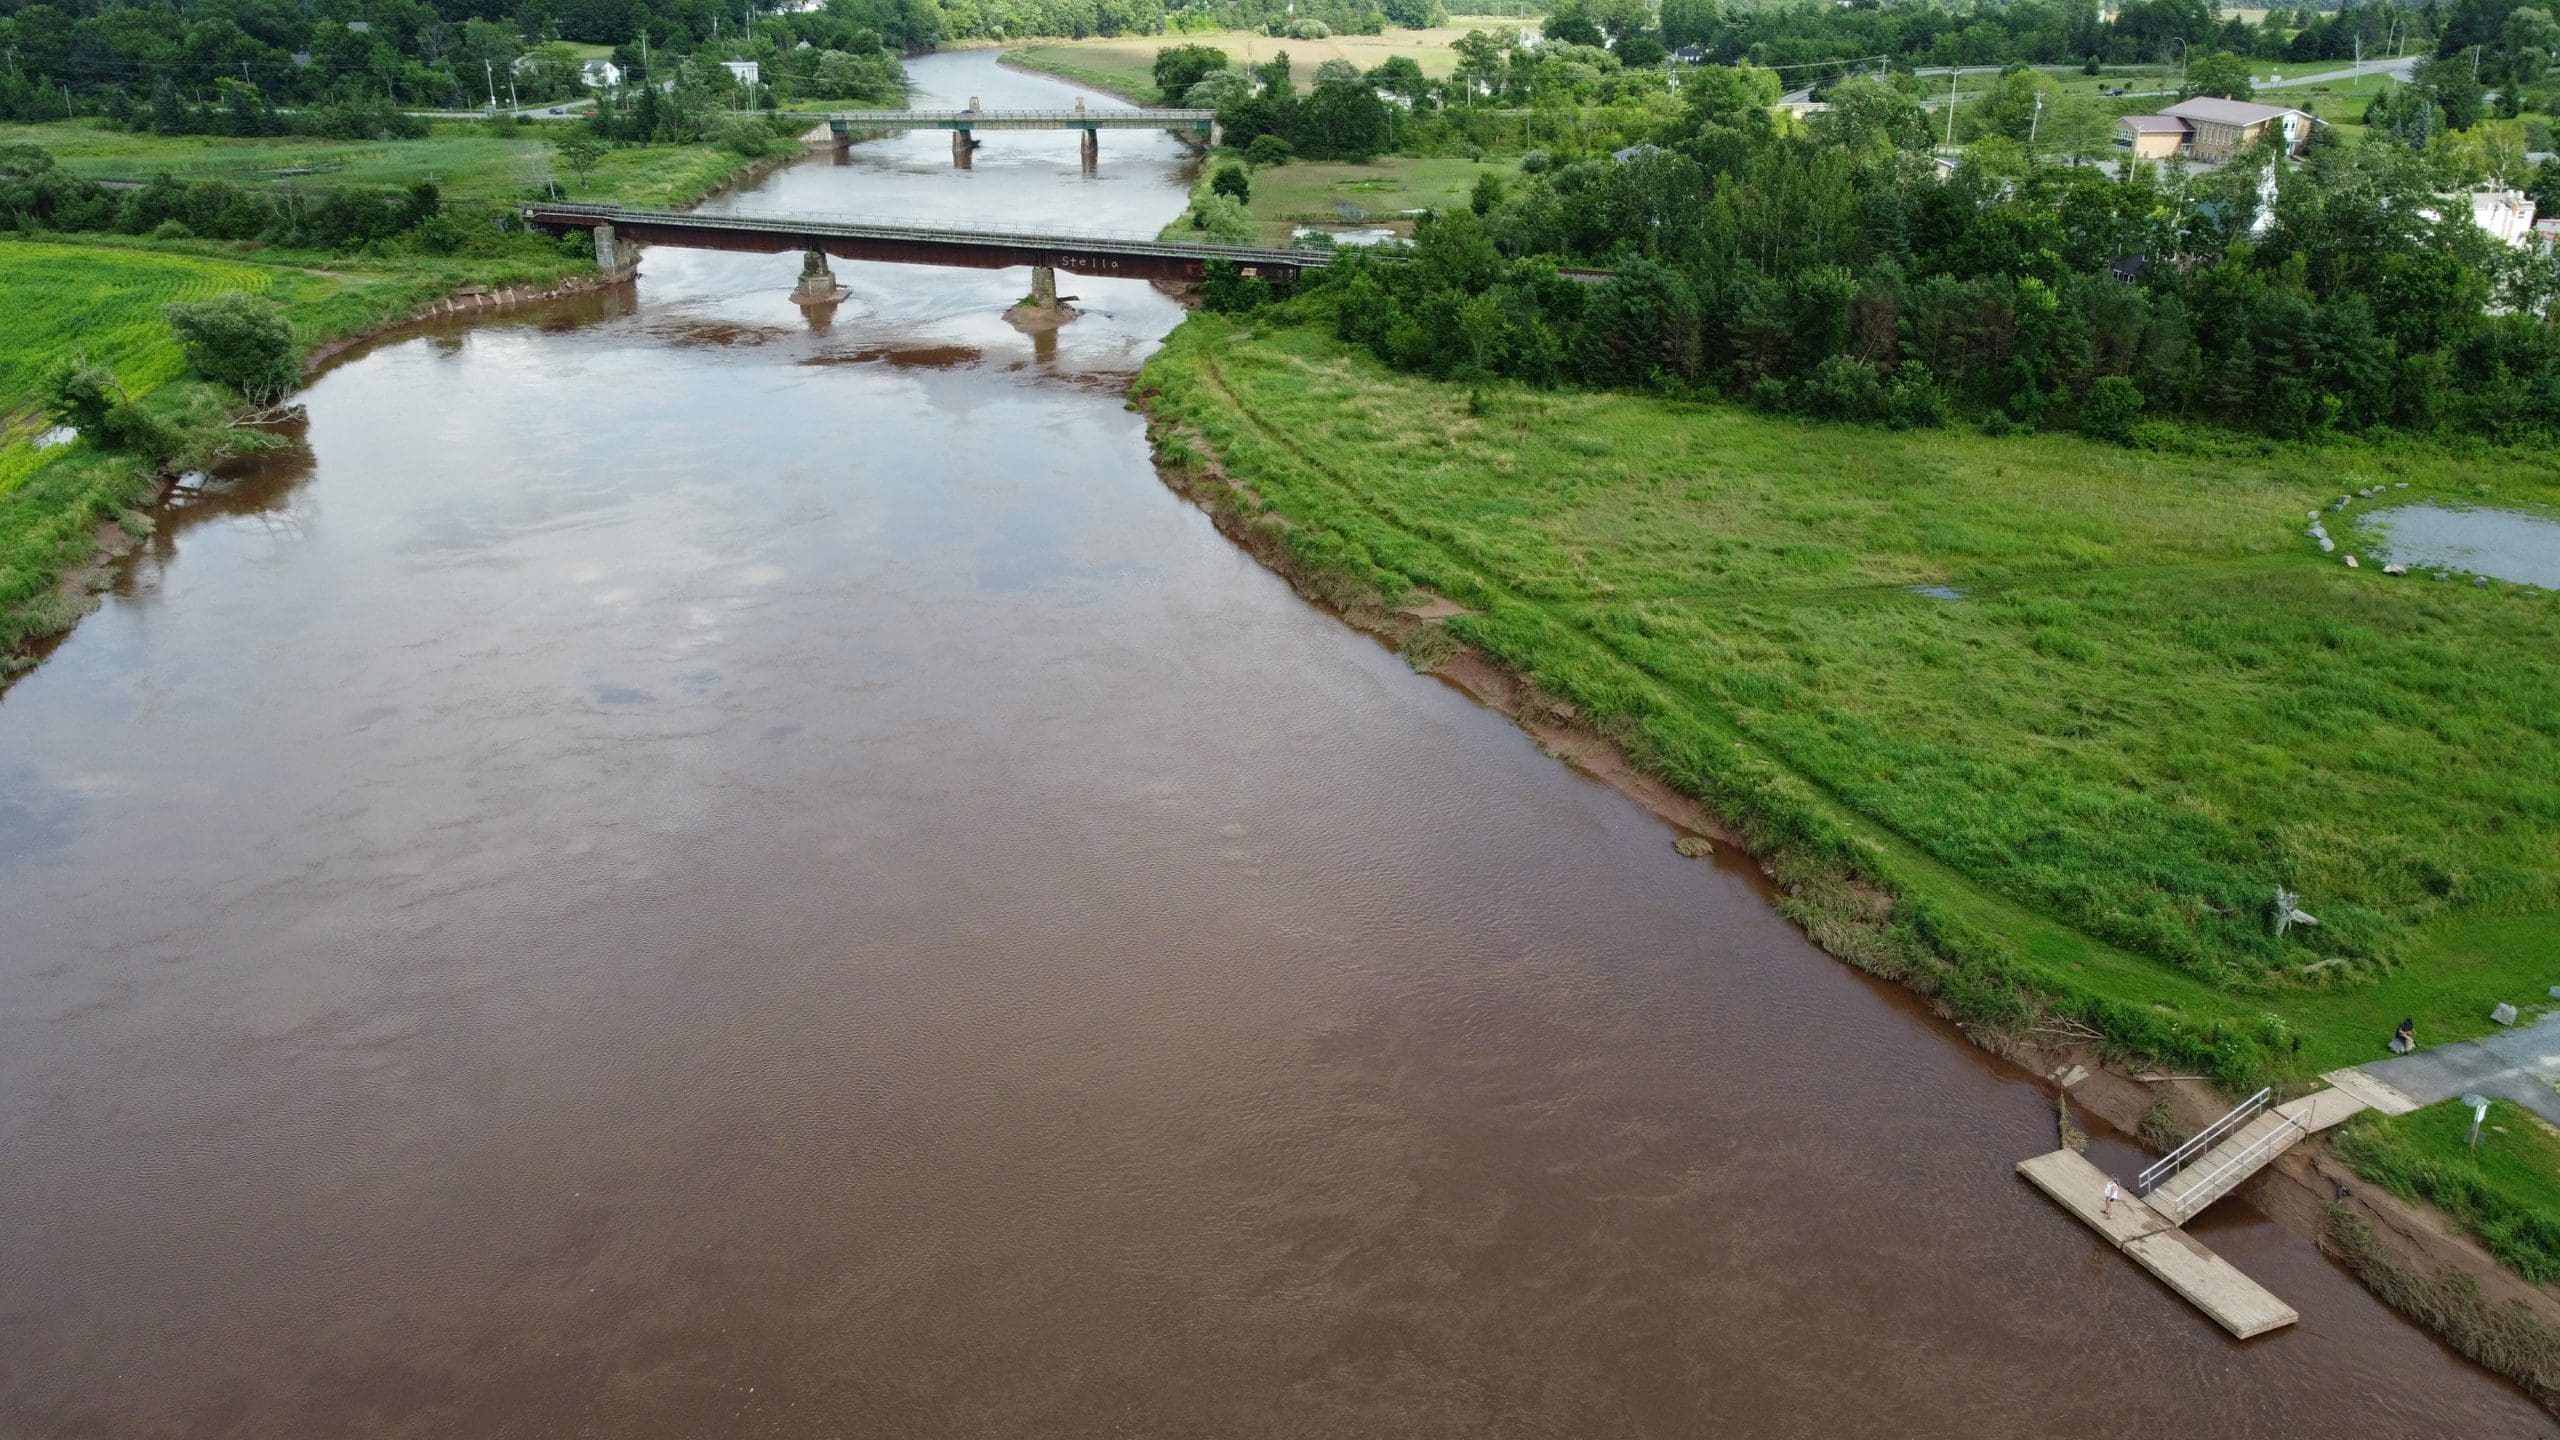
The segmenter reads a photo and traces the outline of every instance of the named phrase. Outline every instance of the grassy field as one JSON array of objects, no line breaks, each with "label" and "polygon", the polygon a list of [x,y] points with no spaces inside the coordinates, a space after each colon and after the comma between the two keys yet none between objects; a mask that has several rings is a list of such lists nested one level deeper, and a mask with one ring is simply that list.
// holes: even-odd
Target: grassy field
[{"label": "grassy field", "polygon": [[111,367],[127,394],[160,413],[219,413],[221,398],[192,378],[159,310],[167,303],[241,289],[279,302],[304,346],[371,329],[469,281],[495,285],[548,283],[584,268],[584,262],[537,249],[503,259],[469,260],[412,256],[360,261],[271,250],[239,256],[210,241],[175,247],[127,237],[91,236],[71,244],[0,238],[0,313],[11,318],[0,353],[0,562],[0,675],[29,639],[61,629],[77,611],[53,592],[57,575],[88,558],[94,526],[140,503],[150,490],[147,468],[132,457],[99,453],[85,442],[37,451],[42,387],[54,368],[77,355]]},{"label": "grassy field", "polygon": [[1290,56],[1292,77],[1301,88],[1311,88],[1316,68],[1328,59],[1346,59],[1366,71],[1394,55],[1408,55],[1432,78],[1443,78],[1454,71],[1454,42],[1472,29],[1518,28],[1530,22],[1521,19],[1455,16],[1442,26],[1427,30],[1392,29],[1380,36],[1337,36],[1320,40],[1277,39],[1251,31],[1220,31],[1195,34],[1131,36],[1103,39],[1043,41],[1008,51],[1010,60],[1147,105],[1160,102],[1151,67],[1159,50],[1185,44],[1206,45],[1224,50],[1232,63],[1242,66],[1268,61],[1283,50]]},{"label": "grassy field", "polygon": [[605,197],[640,205],[683,205],[702,198],[750,163],[711,145],[627,147],[609,151],[583,187],[555,167],[544,125],[519,126],[512,136],[493,135],[477,122],[439,123],[426,139],[350,142],[292,138],[253,139],[135,134],[88,122],[30,126],[0,125],[0,144],[29,143],[44,147],[67,171],[90,179],[146,180],[163,171],[183,180],[218,179],[253,188],[283,185],[403,187],[422,180],[435,182],[449,198],[460,200],[510,199],[535,194],[553,177],[582,197]]},{"label": "grassy field", "polygon": [[2338,1149],[2363,1176],[2404,1199],[2429,1203],[2449,1214],[2508,1267],[2541,1283],[2560,1279],[2560,1139],[2536,1117],[2505,1101],[2492,1102],[2477,1150],[2467,1143],[2473,1113],[2457,1101],[2433,1105],[2399,1117],[2360,1116],[2339,1136]]},{"label": "grassy field", "polygon": [[139,397],[178,377],[186,368],[174,340],[157,309],[167,302],[205,298],[229,290],[265,291],[274,273],[265,267],[185,256],[107,251],[74,245],[14,244],[0,250],[0,312],[10,316],[9,342],[0,348],[0,497],[5,497],[31,473],[40,455],[28,443],[43,424],[39,416],[41,390],[51,372],[77,354],[114,369],[128,392]]},{"label": "grassy field", "polygon": [[[1143,376],[1157,413],[1187,422],[1286,523],[1300,562],[1388,600],[1418,586],[1472,610],[1449,628],[1616,735],[1640,761],[1719,807],[1800,880],[1795,910],[1835,951],[1994,1019],[2019,987],[2153,1055],[2181,1054],[2232,1082],[2378,1058],[2391,1024],[2412,1014],[2432,1040],[2483,1032],[2493,1003],[2540,1004],[2560,936],[2560,595],[2349,572],[2300,537],[2304,513],[2348,485],[2405,479],[2406,493],[2560,505],[2560,474],[2528,457],[2464,461],[2309,447],[2220,458],[2163,457],[2077,441],[1814,426],[1725,407],[1487,386],[1478,416],[1466,390],[1387,372],[1311,328],[1191,320]],[[2325,924],[2278,942],[2263,919],[2280,882]],[[1876,889],[1901,896],[1888,919],[1856,917]]]},{"label": "grassy field", "polygon": [[[1386,227],[1410,234],[1413,210],[1464,208],[1480,175],[1490,172],[1507,182],[1518,175],[1517,158],[1489,158],[1479,161],[1448,157],[1384,156],[1364,164],[1295,161],[1252,171],[1247,215],[1257,223],[1265,243],[1285,244],[1298,227]],[[1211,154],[1194,187],[1194,200],[1208,194],[1208,180],[1222,162],[1241,162],[1240,151],[1222,150]],[[1185,223],[1177,217],[1166,233],[1176,234]]]}]

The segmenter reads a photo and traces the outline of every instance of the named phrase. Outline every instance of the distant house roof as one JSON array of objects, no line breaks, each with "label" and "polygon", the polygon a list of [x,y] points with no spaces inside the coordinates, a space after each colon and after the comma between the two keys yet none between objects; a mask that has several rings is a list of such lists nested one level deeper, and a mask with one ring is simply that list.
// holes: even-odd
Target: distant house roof
[{"label": "distant house roof", "polygon": [[1660,147],[1649,143],[1641,143],[1613,151],[1613,159],[1619,162],[1628,162],[1649,157],[1661,153]]},{"label": "distant house roof", "polygon": [[2190,121],[2223,124],[2243,127],[2271,122],[2287,115],[2307,113],[2287,108],[2211,97],[2196,97],[2166,108],[2164,115]]},{"label": "distant house roof", "polygon": [[1685,63],[1695,64],[1703,61],[1705,54],[1701,46],[1690,44],[1670,52],[1670,58]]},{"label": "distant house roof", "polygon": [[2118,118],[2118,127],[2138,133],[2183,133],[2189,128],[2187,122],[2177,117],[2168,115],[2131,115]]}]

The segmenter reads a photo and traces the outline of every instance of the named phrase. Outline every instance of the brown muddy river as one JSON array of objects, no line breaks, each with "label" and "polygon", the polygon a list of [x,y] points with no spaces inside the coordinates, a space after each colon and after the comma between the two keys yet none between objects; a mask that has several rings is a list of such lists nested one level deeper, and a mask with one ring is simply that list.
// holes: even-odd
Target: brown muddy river
[{"label": "brown muddy river", "polygon": [[[798,259],[654,251],[630,292],[383,342],[314,385],[305,443],[169,520],[102,610],[0,703],[0,1426],[6,1436],[834,1436],[2521,1436],[2551,1429],[2523,1398],[2396,1319],[2308,1245],[2235,1204],[2203,1226],[2214,1246],[2302,1311],[2299,1327],[2239,1346],[2011,1176],[2055,1139],[2047,1092],[1808,945],[1739,874],[1677,857],[1661,824],[1291,594],[1154,477],[1124,379],[1180,312],[1144,285],[1061,278],[1092,313],[1039,342],[1002,323],[1024,274],[838,264],[853,297],[820,329],[787,301]],[[1183,153],[1170,138],[1112,132],[1090,181],[1067,134],[994,135],[966,175],[933,133],[795,167],[730,206],[1146,229],[1181,207]],[[919,103],[1060,104],[1068,90],[967,55],[918,63]]]}]

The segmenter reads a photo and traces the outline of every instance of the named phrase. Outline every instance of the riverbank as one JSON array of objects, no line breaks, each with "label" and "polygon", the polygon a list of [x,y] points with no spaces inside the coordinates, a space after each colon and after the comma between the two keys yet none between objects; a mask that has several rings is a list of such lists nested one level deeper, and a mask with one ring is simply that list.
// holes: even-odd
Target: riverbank
[{"label": "riverbank", "polygon": [[[1752,465],[1843,469],[1836,447],[1784,461],[1770,450],[1811,440],[1796,423],[1680,408],[1683,425],[1711,432],[1687,455],[1639,422],[1653,401],[1459,390],[1385,372],[1322,337],[1195,316],[1148,365],[1138,386],[1164,477],[1300,589],[1530,729],[1548,749],[1632,794],[1674,824],[1740,843],[1776,883],[1780,907],[1832,955],[1915,990],[1980,1044],[2053,1076],[2077,1066],[2108,1081],[2074,1094],[2125,1133],[2202,1123],[2259,1080],[2302,1089],[2323,1069],[2367,1058],[2398,1009],[2431,1005],[2451,1029],[2486,1029],[2486,991],[2535,983],[2536,952],[2452,956],[2439,937],[2358,976],[2359,989],[2280,973],[2218,985],[2096,937],[1930,853],[1928,828],[1905,834],[1854,803],[1891,777],[1843,775],[1841,758],[1911,764],[1910,745],[1871,733],[1860,750],[1813,749],[1695,679],[1666,641],[1732,666],[1730,627],[1787,647],[1799,704],[1842,714],[1823,667],[1854,662],[1914,731],[1938,725],[1890,689],[1898,646],[1969,654],[1959,685],[1983,686],[2000,669],[2002,636],[1973,627],[1869,637],[1844,655],[1815,644],[1813,623],[1854,630],[1879,611],[2018,607],[2026,643],[2117,648],[2142,591],[2216,589],[2256,599],[2307,582],[2325,612],[2343,601],[2285,539],[2311,485],[2333,486],[2341,456],[2280,473],[2244,461],[2197,467],[2018,446],[1944,473],[2031,487],[2067,563],[2047,568],[2023,550],[1940,574],[1919,570],[1844,585],[1837,542],[1769,534],[1765,508],[1778,501],[1837,537],[1911,526],[1919,536],[1964,534],[1974,562],[2002,552],[1973,517],[1890,514],[1923,480],[1876,456],[1880,433],[1824,432],[1865,452],[1834,491],[1711,484]],[[2350,1262],[2381,1293],[2550,1405],[2560,1392],[2560,1294],[2517,1276],[2431,1211],[2366,1186],[2323,1144],[2259,1183],[2297,1192],[2267,1206]],[[2140,556],[2135,593],[2102,586],[2105,521],[2124,517],[2180,547],[2224,548],[2142,500],[2144,485],[2208,507],[2265,505],[2265,521],[2215,513],[2207,527],[2248,535],[2221,557]],[[2014,685],[2101,717],[2120,699],[2092,677],[2045,673],[1935,700],[1994,729],[2015,722]],[[2511,646],[2549,613],[2550,597],[2520,594],[2469,618],[2524,675],[2548,670]],[[2356,595],[2361,625],[2393,627],[2373,606],[2417,597],[2429,628],[2464,618],[2435,591]],[[2097,463],[2112,516],[2082,512],[2055,487],[2062,473]],[[2143,685],[2210,683],[2213,667],[2152,662]],[[1883,516],[1850,501],[1893,475]],[[1692,505],[1709,528],[1694,535],[1672,513]],[[2238,624],[2185,609],[2182,626]],[[1630,553],[1650,558],[1649,575],[1621,568]],[[2104,727],[2084,722],[2072,739],[2086,746]],[[2051,756],[2059,733],[2027,736]],[[2443,485],[2422,461],[2396,462]],[[2508,774],[2547,773],[2530,757]],[[2204,737],[2166,735],[2183,752]]]},{"label": "riverbank", "polygon": [[4,370],[10,384],[0,408],[13,421],[0,436],[0,688],[34,664],[44,646],[70,629],[94,604],[104,565],[152,528],[150,509],[184,468],[78,441],[44,444],[38,392],[54,368],[76,353],[113,369],[128,396],[162,418],[212,430],[240,409],[235,398],[191,376],[158,310],[169,301],[240,291],[270,299],[292,326],[306,377],[345,348],[428,318],[523,303],[606,284],[591,263],[548,244],[525,244],[502,256],[477,259],[415,255],[363,258],[117,236],[82,235],[0,241],[0,308],[22,318]]},{"label": "riverbank", "polygon": [[[105,566],[150,526],[149,507],[189,462],[173,465],[100,451],[86,441],[45,446],[39,392],[53,370],[76,354],[110,367],[129,398],[205,432],[233,402],[190,377],[159,311],[165,303],[237,290],[269,298],[293,327],[306,377],[344,349],[420,321],[552,298],[609,284],[575,242],[478,232],[499,207],[493,196],[539,184],[550,150],[534,140],[489,137],[482,126],[444,127],[430,140],[350,143],[141,135],[85,124],[0,127],[0,140],[55,146],[63,170],[94,181],[126,170],[253,186],[287,164],[322,165],[332,183],[453,185],[453,195],[476,197],[463,219],[470,239],[446,256],[403,243],[372,247],[363,255],[181,237],[96,232],[5,237],[17,263],[0,269],[0,307],[22,319],[0,359],[0,687],[32,665],[44,644],[68,630],[91,605]],[[637,205],[688,207],[803,158],[802,144],[778,139],[772,153],[749,157],[712,145],[623,147],[609,152],[590,179],[607,199]]]}]

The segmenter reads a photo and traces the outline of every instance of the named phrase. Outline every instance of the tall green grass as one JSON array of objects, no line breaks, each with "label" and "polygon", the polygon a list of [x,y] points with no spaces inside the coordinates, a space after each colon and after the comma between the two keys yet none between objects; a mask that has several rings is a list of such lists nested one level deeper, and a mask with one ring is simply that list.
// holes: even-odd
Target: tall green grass
[{"label": "tall green grass", "polygon": [[2533,1116],[2506,1101],[2493,1101],[2476,1150],[2468,1142],[2473,1112],[2456,1101],[2429,1106],[2399,1117],[2360,1116],[2341,1131],[2335,1149],[2366,1178],[2406,1200],[2424,1201],[2447,1213],[2511,1270],[2539,1283],[2560,1279],[2560,1141]]},{"label": "tall green grass", "polygon": [[[2131,1045],[2239,1080],[2372,1058],[2401,1013],[2444,1035],[2478,1032],[2496,1000],[2540,997],[2544,949],[2521,940],[2560,927],[2560,596],[2350,572],[2299,535],[2307,511],[2351,485],[2408,482],[2393,493],[2560,503],[2560,474],[2539,458],[2238,446],[2228,455],[2161,456],[2076,441],[1815,426],[1724,407],[1489,387],[1475,415],[1466,389],[1387,372],[1310,327],[1197,316],[1141,378],[1159,414],[1187,423],[1283,518],[1297,563],[1395,597],[1418,586],[1470,607],[1450,629],[1620,735],[1637,757],[1802,859],[1803,876],[1896,895],[1889,923],[1859,924],[1852,892],[1798,906],[1834,949],[1875,948],[1861,963],[1961,995],[1991,1019],[2023,988]],[[2292,887],[2324,924],[2278,941],[2264,921],[2274,886]],[[2486,916],[2512,917],[2523,933],[2478,929]]]},{"label": "tall green grass", "polygon": [[168,302],[205,298],[228,290],[264,291],[272,273],[263,267],[184,256],[106,251],[73,245],[13,244],[0,251],[0,315],[8,316],[8,340],[0,346],[0,481],[0,498],[20,486],[44,458],[29,443],[42,426],[39,403],[44,385],[58,367],[77,355],[113,369],[130,395],[142,397],[184,372],[184,360],[158,309]]}]

